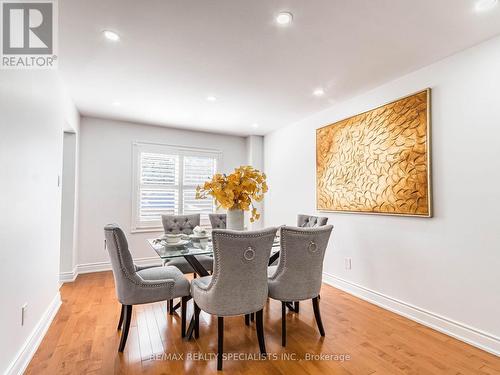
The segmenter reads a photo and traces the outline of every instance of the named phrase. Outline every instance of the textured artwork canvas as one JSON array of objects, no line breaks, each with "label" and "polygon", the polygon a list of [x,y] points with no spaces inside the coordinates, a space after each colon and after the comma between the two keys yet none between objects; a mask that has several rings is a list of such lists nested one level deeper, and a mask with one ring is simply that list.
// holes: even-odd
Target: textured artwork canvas
[{"label": "textured artwork canvas", "polygon": [[430,89],[428,89],[369,111],[318,129],[316,134],[317,204],[317,210],[431,217],[430,176]]}]

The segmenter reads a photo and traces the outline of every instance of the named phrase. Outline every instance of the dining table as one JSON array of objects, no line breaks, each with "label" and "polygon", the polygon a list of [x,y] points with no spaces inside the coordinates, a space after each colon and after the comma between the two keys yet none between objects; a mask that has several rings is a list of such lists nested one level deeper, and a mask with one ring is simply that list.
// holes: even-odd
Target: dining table
[{"label": "dining table", "polygon": [[[195,240],[186,235],[186,240],[183,241],[181,245],[171,244],[167,244],[166,241],[160,238],[147,239],[147,241],[150,246],[158,255],[161,259],[164,266],[172,259],[180,257],[184,257],[198,276],[202,277],[211,275],[209,273],[198,260],[197,257],[203,255],[213,256],[213,247],[210,237],[205,241]],[[279,237],[276,237],[273,244],[268,265],[272,265],[279,257],[280,247]]]},{"label": "dining table", "polygon": [[[158,255],[165,266],[169,261],[175,258],[182,257],[189,263],[197,275],[201,277],[210,276],[209,272],[199,261],[196,257],[203,255],[213,256],[213,248],[210,235],[203,239],[193,238],[193,236],[186,235],[179,244],[167,244],[164,237],[147,239],[147,243]],[[268,264],[271,265],[279,258],[280,246],[279,237],[276,237],[272,246],[270,258]],[[191,319],[185,338],[188,340],[192,339],[195,324],[193,315]],[[180,307],[180,302],[173,306],[174,311]]]}]

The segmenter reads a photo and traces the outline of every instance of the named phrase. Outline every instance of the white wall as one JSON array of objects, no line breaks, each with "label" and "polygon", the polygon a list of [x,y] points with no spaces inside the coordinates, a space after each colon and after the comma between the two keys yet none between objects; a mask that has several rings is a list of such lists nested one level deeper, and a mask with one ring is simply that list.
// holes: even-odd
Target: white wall
[{"label": "white wall", "polygon": [[[294,224],[297,213],[315,213],[315,129],[378,106],[427,87],[432,87],[432,150],[434,219],[355,214],[325,214],[335,227],[325,260],[324,271],[331,282],[383,303],[391,301],[414,317],[421,312],[425,323],[436,318],[435,326],[493,351],[500,352],[500,222],[498,214],[500,210],[500,38],[496,38],[408,75],[272,133],[265,137],[265,170],[268,175],[270,190],[265,203],[265,225]],[[344,270],[344,257],[352,257],[352,271]]]},{"label": "white wall", "polygon": [[130,248],[134,258],[156,257],[156,253],[147,246],[146,239],[153,237],[158,233],[130,233],[132,203],[132,142],[152,142],[175,145],[216,149],[222,151],[221,172],[231,172],[234,168],[246,163],[246,151],[245,138],[232,136],[152,126],[100,119],[83,117],[81,121],[80,140],[79,215],[79,227],[78,262],[80,271],[94,270],[105,267],[109,259],[104,247],[103,227],[109,223],[117,223],[123,228],[128,238]]},{"label": "white wall", "polygon": [[[252,166],[258,170],[263,171],[264,165],[264,140],[263,136],[251,135],[246,138],[246,142],[247,164]],[[250,212],[245,212],[246,227],[252,230],[257,230],[263,228],[264,222],[264,206],[263,202],[254,202],[255,207],[261,215],[260,219],[252,224],[250,221]]]},{"label": "white wall", "polygon": [[247,163],[257,169],[262,170],[264,166],[263,151],[264,137],[262,136],[251,135],[246,138],[246,143]]},{"label": "white wall", "polygon": [[73,279],[74,270],[76,265],[76,233],[75,228],[76,208],[77,148],[77,133],[71,132],[65,132],[63,142],[63,159],[62,182],[62,196],[61,219],[61,243],[60,266],[60,271],[61,275],[68,275],[69,280]]},{"label": "white wall", "polygon": [[[61,174],[62,157],[63,127],[77,127],[78,114],[62,87],[55,71],[0,71],[0,213],[0,262],[2,270],[0,274],[0,300],[2,304],[0,311],[0,373],[16,373],[26,365],[51,317],[58,307],[60,302],[58,289],[61,199],[61,193],[57,176]],[[25,324],[21,327],[21,305],[28,303]]]}]

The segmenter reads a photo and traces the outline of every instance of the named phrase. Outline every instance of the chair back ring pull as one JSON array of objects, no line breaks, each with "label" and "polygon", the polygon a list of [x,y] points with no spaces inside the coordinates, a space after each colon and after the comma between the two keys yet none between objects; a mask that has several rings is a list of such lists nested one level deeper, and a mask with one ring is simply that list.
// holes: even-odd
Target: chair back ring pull
[{"label": "chair back ring pull", "polygon": [[249,246],[244,252],[243,255],[245,260],[250,261],[254,259],[255,257],[255,252],[253,248]]},{"label": "chair back ring pull", "polygon": [[309,252],[314,253],[318,250],[318,246],[317,245],[314,241],[310,241],[310,244],[309,242],[308,248]]}]

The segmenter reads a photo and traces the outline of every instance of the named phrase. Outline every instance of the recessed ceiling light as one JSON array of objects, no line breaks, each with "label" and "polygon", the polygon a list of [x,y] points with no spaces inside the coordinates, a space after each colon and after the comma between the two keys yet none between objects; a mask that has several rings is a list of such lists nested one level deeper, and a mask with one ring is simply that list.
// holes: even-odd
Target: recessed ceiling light
[{"label": "recessed ceiling light", "polygon": [[111,41],[116,42],[120,40],[120,36],[116,32],[109,30],[104,30],[103,33],[104,37],[108,40]]},{"label": "recessed ceiling light", "polygon": [[254,128],[258,128],[259,126],[259,124],[257,123],[253,123],[252,126]]},{"label": "recessed ceiling light", "polygon": [[479,0],[476,2],[475,9],[478,12],[482,12],[487,11],[492,9],[498,4],[498,0]]},{"label": "recessed ceiling light", "polygon": [[325,93],[324,89],[322,88],[318,88],[313,91],[313,95],[319,97],[323,96]]},{"label": "recessed ceiling light", "polygon": [[292,13],[288,12],[281,12],[277,15],[276,19],[276,22],[280,25],[287,25],[291,23],[293,19],[293,17]]},{"label": "recessed ceiling light", "polygon": [[210,95],[211,96],[207,96],[206,99],[208,101],[213,102],[217,100],[218,99],[214,96]]},{"label": "recessed ceiling light", "polygon": [[121,104],[119,101],[114,101],[112,104],[112,105],[117,107],[122,105]]}]

